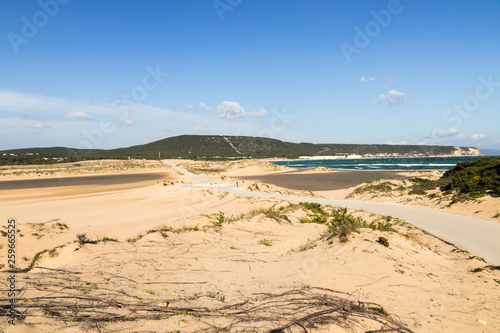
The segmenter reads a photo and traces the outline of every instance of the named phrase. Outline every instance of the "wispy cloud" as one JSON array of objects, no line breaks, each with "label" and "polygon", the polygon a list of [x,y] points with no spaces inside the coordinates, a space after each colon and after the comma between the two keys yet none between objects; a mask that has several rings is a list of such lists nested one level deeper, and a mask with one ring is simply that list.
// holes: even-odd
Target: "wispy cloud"
[{"label": "wispy cloud", "polygon": [[49,129],[53,127],[39,123],[35,123],[37,124],[32,124],[28,126],[29,128],[36,129]]},{"label": "wispy cloud", "polygon": [[40,95],[36,95],[17,92],[0,90],[0,110],[6,110],[22,112],[24,117],[33,119],[40,118],[42,114],[47,115],[86,114],[91,114],[95,115],[108,114],[113,110],[111,108],[103,105],[90,104],[85,101],[74,101],[56,98]]},{"label": "wispy cloud", "polygon": [[264,116],[267,112],[265,109],[261,108],[257,111],[251,112],[247,112],[239,103],[235,102],[228,101],[224,101],[219,105],[217,106],[218,114],[218,118],[233,119],[241,117],[260,117]]},{"label": "wispy cloud", "polygon": [[439,138],[450,138],[454,139],[461,140],[465,139],[465,132],[461,130],[454,128],[449,128],[451,129],[438,131],[435,135]]},{"label": "wispy cloud", "polygon": [[486,138],[486,135],[484,134],[472,134],[470,137],[471,141],[477,141],[482,140]]},{"label": "wispy cloud", "polygon": [[85,112],[68,112],[70,113],[66,113],[64,116],[65,119],[91,119],[91,117]]},{"label": "wispy cloud", "polygon": [[132,120],[128,119],[123,119],[122,121],[121,119],[121,124],[126,125],[124,126],[134,127],[135,125],[135,124]]},{"label": "wispy cloud", "polygon": [[183,111],[189,111],[194,109],[194,106],[193,106],[189,104],[185,104],[182,108]]},{"label": "wispy cloud", "polygon": [[364,83],[372,81],[376,80],[374,79],[376,78],[372,77],[367,78],[364,76],[360,78],[360,82]]},{"label": "wispy cloud", "polygon": [[386,141],[386,144],[391,145],[408,145],[409,143],[409,141],[404,140],[400,142],[395,142],[388,140],[390,141]]},{"label": "wispy cloud", "polygon": [[[104,149],[122,147],[136,144],[140,142],[148,142],[169,136],[185,134],[195,130],[201,132],[207,129],[215,134],[229,131],[231,135],[260,135],[263,124],[256,122],[247,122],[245,117],[257,117],[265,115],[265,110],[254,112],[246,112],[238,103],[232,104],[223,103],[227,108],[220,111],[223,116],[219,118],[217,109],[215,115],[204,112],[199,113],[178,111],[137,103],[129,108],[121,104],[103,102],[94,100],[92,104],[85,100],[77,101],[40,95],[34,95],[21,92],[4,91],[0,89],[0,131],[2,135],[0,142],[0,149],[6,149],[39,146],[57,146],[78,147],[84,141],[92,140],[96,141],[94,148]],[[64,114],[82,112],[92,117],[84,122],[77,118],[65,118]],[[229,117],[233,120],[229,129],[227,123]],[[34,118],[43,114],[44,120]],[[165,128],[171,128],[172,132],[167,132]]]},{"label": "wispy cloud", "polygon": [[23,118],[27,119],[42,120],[43,118],[42,114],[39,112],[35,110],[24,110],[22,111],[23,115]]},{"label": "wispy cloud", "polygon": [[393,89],[389,91],[385,94],[381,93],[377,100],[381,103],[386,103],[390,106],[394,105],[395,104],[400,104],[405,101],[406,95],[407,94],[400,92],[397,91]]},{"label": "wispy cloud", "polygon": [[194,132],[206,132],[209,130],[204,127],[200,126],[197,127],[195,127],[191,130]]},{"label": "wispy cloud", "polygon": [[212,112],[212,108],[211,108],[204,103],[202,102],[200,102],[199,105],[200,108],[208,112]]}]

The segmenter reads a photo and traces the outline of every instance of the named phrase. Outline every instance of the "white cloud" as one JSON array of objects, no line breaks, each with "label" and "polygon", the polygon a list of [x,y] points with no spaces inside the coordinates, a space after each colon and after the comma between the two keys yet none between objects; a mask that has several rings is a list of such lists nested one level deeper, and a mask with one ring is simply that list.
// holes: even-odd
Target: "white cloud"
[{"label": "white cloud", "polygon": [[197,132],[206,132],[209,130],[204,127],[200,126],[197,127],[194,127],[192,130],[192,131]]},{"label": "white cloud", "polygon": [[[227,119],[216,117],[205,112],[184,112],[180,110],[174,111],[167,108],[162,108],[140,103],[127,107],[120,104],[95,100],[93,105],[84,100],[78,101],[41,95],[34,95],[22,92],[13,92],[0,89],[0,131],[2,135],[0,142],[0,149],[8,149],[41,146],[64,146],[78,148],[82,142],[90,140],[89,133],[96,142],[92,147],[102,149],[124,147],[146,142],[151,142],[165,137],[189,133],[196,126],[207,129],[214,134],[228,132],[232,135],[244,135],[255,136],[262,134],[262,125],[246,121],[245,117],[233,119],[229,129]],[[79,121],[64,118],[64,113],[85,112],[92,116],[91,120]],[[96,134],[100,129],[102,125],[108,123],[111,127],[110,132],[101,132],[102,136]],[[247,112],[245,116],[254,116],[265,115],[265,110],[253,113]],[[43,116],[43,121],[29,116],[34,114]],[[299,135],[295,133],[289,136],[295,138]],[[166,128],[172,128],[171,132],[166,133]],[[29,112],[23,117],[23,111]],[[287,126],[286,133],[290,132]]]},{"label": "white cloud", "polygon": [[33,124],[29,125],[29,128],[38,129],[47,129],[52,127],[45,125],[44,125],[40,123],[36,123],[38,124]]},{"label": "white cloud", "polygon": [[84,101],[73,101],[61,99],[40,95],[34,95],[10,91],[0,90],[0,110],[18,111],[23,112],[25,117],[29,117],[35,114],[41,115],[42,113],[46,116],[53,115],[58,115],[72,113],[85,113],[89,112],[94,115],[107,115],[113,111],[110,107],[88,103]]},{"label": "white cloud", "polygon": [[439,138],[452,138],[456,139],[461,140],[465,139],[465,132],[455,128],[449,128],[451,129],[438,131],[435,135]]},{"label": "white cloud", "polygon": [[128,119],[123,119],[122,118],[121,123],[126,126],[133,127],[135,126],[135,124],[132,120]]},{"label": "white cloud", "polygon": [[402,141],[398,143],[399,142],[393,142],[389,140],[390,141],[386,141],[386,144],[391,145],[408,145],[409,143],[409,141]]},{"label": "white cloud", "polygon": [[200,102],[199,105],[199,107],[208,112],[212,112],[212,109],[204,103]]},{"label": "white cloud", "polygon": [[383,94],[383,93],[379,96],[377,100],[381,103],[385,103],[386,102],[391,106],[395,104],[401,104],[405,99],[407,94],[400,92],[397,91],[393,89],[386,94]]},{"label": "white cloud", "polygon": [[376,79],[373,77],[367,78],[364,76],[360,78],[360,82],[365,83],[370,81],[374,81]]},{"label": "white cloud", "polygon": [[267,112],[265,109],[261,108],[257,111],[251,112],[247,112],[240,104],[236,102],[225,101],[217,106],[218,114],[218,118],[233,119],[241,117],[260,117],[264,116]]},{"label": "white cloud", "polygon": [[64,115],[64,118],[69,119],[91,119],[91,117],[85,112],[69,112]]},{"label": "white cloud", "polygon": [[193,106],[189,104],[185,104],[182,108],[183,111],[189,110],[193,110],[194,108]]},{"label": "white cloud", "polygon": [[485,134],[472,134],[470,137],[472,141],[476,141],[485,139]]},{"label": "white cloud", "polygon": [[23,110],[23,116],[25,119],[29,119],[42,120],[43,118],[43,116],[39,112],[32,110]]}]

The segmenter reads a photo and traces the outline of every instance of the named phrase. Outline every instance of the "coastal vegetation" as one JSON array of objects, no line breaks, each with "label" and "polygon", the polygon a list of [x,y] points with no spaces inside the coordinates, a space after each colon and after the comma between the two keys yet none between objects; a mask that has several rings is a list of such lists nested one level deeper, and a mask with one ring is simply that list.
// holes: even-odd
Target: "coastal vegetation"
[{"label": "coastal vegetation", "polygon": [[500,157],[483,157],[473,162],[464,162],[458,163],[456,167],[446,172],[435,184],[440,186],[442,191],[453,191],[457,197],[458,200],[463,199],[481,197],[485,195],[490,195],[494,197],[500,197]]},{"label": "coastal vegetation", "polygon": [[360,232],[360,229],[365,228],[382,231],[397,231],[393,228],[392,221],[392,217],[388,216],[373,220],[369,223],[364,219],[349,212],[347,208],[344,207],[333,209],[329,211],[323,206],[317,203],[301,202],[300,205],[306,210],[310,212],[306,217],[298,219],[302,223],[312,223],[323,224],[327,226],[327,230],[322,237],[330,242],[331,242],[333,238],[337,238],[342,242],[346,242],[349,240],[349,236],[354,232]]},{"label": "coastal vegetation", "polygon": [[457,164],[455,168],[447,171],[438,180],[433,180],[418,178],[413,178],[409,179],[412,183],[410,194],[426,195],[427,191],[438,189],[445,195],[452,195],[452,203],[479,198],[488,195],[495,197],[500,197],[500,157],[482,157],[473,162],[461,162]]},{"label": "coastal vegetation", "polygon": [[460,162],[453,169],[446,171],[439,179],[432,179],[415,177],[396,182],[385,180],[375,180],[354,189],[346,198],[351,198],[368,194],[375,196],[400,196],[405,194],[421,196],[426,195],[431,199],[447,199],[452,204],[469,200],[473,200],[488,195],[492,197],[500,197],[500,157],[481,157],[473,162]]}]

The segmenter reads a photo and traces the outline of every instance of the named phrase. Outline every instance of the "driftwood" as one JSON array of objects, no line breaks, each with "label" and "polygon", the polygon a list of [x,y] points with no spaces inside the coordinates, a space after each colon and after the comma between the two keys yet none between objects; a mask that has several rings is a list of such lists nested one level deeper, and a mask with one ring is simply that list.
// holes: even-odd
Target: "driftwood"
[{"label": "driftwood", "polygon": [[[138,303],[137,296],[113,286],[112,279],[129,281],[131,286],[136,285],[136,281],[125,277],[99,272],[85,273],[41,267],[35,267],[28,273],[16,273],[18,285],[16,309],[17,321],[21,322],[29,318],[31,323],[36,322],[37,318],[51,318],[56,322],[85,325],[101,332],[111,331],[105,327],[110,322],[141,320],[151,320],[181,315],[188,315],[201,324],[198,332],[227,332],[244,330],[249,332],[258,325],[260,333],[265,326],[268,333],[289,332],[293,329],[309,332],[316,327],[334,325],[348,329],[363,330],[367,322],[380,326],[380,330],[364,330],[368,332],[412,332],[396,318],[390,315],[378,304],[360,301],[350,294],[329,289],[306,286],[280,293],[258,293],[240,297],[240,301],[232,303],[219,298],[220,302],[208,302],[212,307],[188,306],[176,306],[179,299],[161,300],[147,296]],[[186,284],[206,284],[206,281],[166,281],[164,282],[145,282],[141,285],[162,284]],[[0,316],[9,316],[9,299],[0,299],[2,304],[7,304],[0,308]],[[198,300],[203,297],[213,297],[202,293],[187,296],[187,300]],[[214,326],[212,319],[226,317],[223,325]],[[98,284],[88,282],[83,279],[90,276],[103,282]]]}]

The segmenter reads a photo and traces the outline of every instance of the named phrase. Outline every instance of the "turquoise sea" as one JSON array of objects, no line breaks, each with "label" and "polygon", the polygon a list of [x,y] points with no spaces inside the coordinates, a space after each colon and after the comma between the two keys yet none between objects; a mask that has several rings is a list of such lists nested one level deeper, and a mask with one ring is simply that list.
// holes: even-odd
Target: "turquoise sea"
[{"label": "turquoise sea", "polygon": [[429,157],[407,158],[384,158],[362,159],[345,159],[323,160],[303,160],[281,161],[273,161],[274,164],[297,168],[311,168],[324,167],[332,169],[351,170],[384,171],[383,170],[448,170],[456,166],[457,163],[465,161],[474,161],[480,157],[469,156],[465,157]]}]

